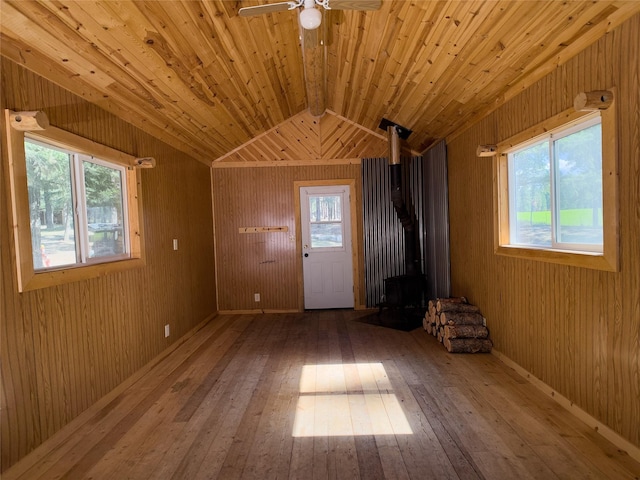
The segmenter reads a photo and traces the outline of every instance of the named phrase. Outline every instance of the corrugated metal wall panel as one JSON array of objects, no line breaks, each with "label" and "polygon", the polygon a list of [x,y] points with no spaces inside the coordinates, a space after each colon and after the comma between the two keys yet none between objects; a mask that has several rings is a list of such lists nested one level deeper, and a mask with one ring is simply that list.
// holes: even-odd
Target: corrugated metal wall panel
[{"label": "corrugated metal wall panel", "polygon": [[424,183],[426,190],[426,239],[425,250],[426,254],[427,298],[449,297],[451,290],[450,263],[449,234],[448,189],[447,156],[446,143],[442,141],[425,153],[424,160]]},{"label": "corrugated metal wall panel", "polygon": [[[366,306],[374,307],[383,301],[385,278],[405,274],[404,232],[395,212],[391,200],[389,167],[387,158],[370,158],[362,160],[363,196],[363,220]],[[403,168],[403,191],[408,210],[415,213],[417,222],[416,226],[419,236],[418,242],[422,269],[424,273],[425,245],[425,228],[424,215],[425,211],[423,161],[422,157],[402,158]]]}]

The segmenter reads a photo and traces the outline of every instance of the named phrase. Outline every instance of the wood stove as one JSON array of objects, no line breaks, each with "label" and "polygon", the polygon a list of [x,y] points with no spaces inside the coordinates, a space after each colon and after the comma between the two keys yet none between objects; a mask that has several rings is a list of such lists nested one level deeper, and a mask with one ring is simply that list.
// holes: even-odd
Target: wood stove
[{"label": "wood stove", "polygon": [[390,277],[384,280],[385,300],[379,305],[381,309],[385,307],[394,308],[401,308],[414,307],[419,308],[424,306],[425,302],[424,294],[426,290],[426,279],[424,275],[399,275],[401,276]]}]

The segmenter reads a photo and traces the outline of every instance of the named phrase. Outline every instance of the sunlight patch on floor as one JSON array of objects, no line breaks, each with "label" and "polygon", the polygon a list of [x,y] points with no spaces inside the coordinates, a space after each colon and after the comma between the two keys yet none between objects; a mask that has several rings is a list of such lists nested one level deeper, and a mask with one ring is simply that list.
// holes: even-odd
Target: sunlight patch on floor
[{"label": "sunlight patch on floor", "polygon": [[293,432],[293,437],[380,435],[409,434],[413,433],[396,395],[392,392],[392,386],[382,363],[373,363],[310,365],[303,366],[300,382],[300,396],[297,403]]}]

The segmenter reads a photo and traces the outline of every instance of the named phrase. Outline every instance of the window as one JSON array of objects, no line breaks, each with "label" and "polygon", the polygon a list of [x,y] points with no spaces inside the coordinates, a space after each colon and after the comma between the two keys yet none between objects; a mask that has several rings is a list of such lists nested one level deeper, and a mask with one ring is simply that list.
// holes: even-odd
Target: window
[{"label": "window", "polygon": [[341,203],[342,199],[342,195],[312,195],[309,197],[310,221],[310,234],[311,248],[320,248],[343,247],[343,230],[344,226],[342,220],[342,207]]},{"label": "window", "polygon": [[125,167],[36,140],[26,135],[24,141],[29,201],[31,239],[34,271],[88,263],[109,261],[127,258],[129,253],[126,199]]},{"label": "window", "polygon": [[613,271],[617,270],[617,175],[615,145],[615,117],[612,105],[607,111],[585,112],[568,111],[499,145],[496,163],[496,197],[498,204],[496,210],[496,253],[505,255],[523,257],[558,263]]},{"label": "window", "polygon": [[603,238],[602,211],[602,157],[600,112],[567,128],[562,128],[507,151],[509,179],[510,244],[571,250],[602,252]]},{"label": "window", "polygon": [[16,248],[19,290],[24,291],[75,281],[141,265],[142,259],[138,170],[128,167],[134,163],[134,157],[53,127],[42,131],[26,132],[15,130],[11,127],[7,110],[6,127],[9,148],[11,193],[14,237]]}]

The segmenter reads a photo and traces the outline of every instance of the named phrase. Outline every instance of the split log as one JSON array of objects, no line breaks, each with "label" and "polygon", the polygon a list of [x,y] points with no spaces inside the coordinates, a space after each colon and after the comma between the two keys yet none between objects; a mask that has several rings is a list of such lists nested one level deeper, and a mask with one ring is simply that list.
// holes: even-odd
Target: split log
[{"label": "split log", "polygon": [[488,329],[484,326],[480,325],[444,325],[444,339],[465,338],[478,338],[483,339],[488,337],[489,335]]},{"label": "split log", "polygon": [[462,296],[458,297],[445,297],[437,298],[435,304],[439,303],[443,304],[448,303],[468,303],[466,297]]},{"label": "split log", "polygon": [[440,324],[445,325],[484,325],[484,317],[480,313],[464,312],[445,312],[440,314]]},{"label": "split log", "polygon": [[424,317],[423,320],[423,327],[425,331],[430,332],[432,323],[431,318],[428,312],[426,312]]},{"label": "split log", "polygon": [[426,314],[425,313],[425,318],[431,325],[435,324],[435,318],[436,314],[435,307],[435,303],[431,300],[429,300],[428,304],[428,308]]},{"label": "split log", "polygon": [[428,303],[428,313],[433,316],[436,315],[436,305],[431,299]]},{"label": "split log", "polygon": [[435,303],[435,307],[438,312],[443,311],[442,308],[443,305],[460,304],[468,304],[466,297],[451,297],[449,298],[439,298]]},{"label": "split log", "polygon": [[462,312],[479,313],[480,309],[478,306],[470,304],[462,303],[442,303],[438,302],[437,306],[437,310],[440,314],[444,312]]},{"label": "split log", "polygon": [[453,353],[490,353],[492,348],[492,343],[490,339],[461,338],[455,339],[446,338],[444,341],[444,345],[448,352]]}]

